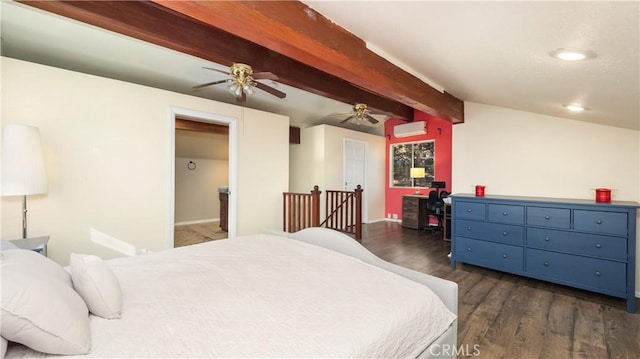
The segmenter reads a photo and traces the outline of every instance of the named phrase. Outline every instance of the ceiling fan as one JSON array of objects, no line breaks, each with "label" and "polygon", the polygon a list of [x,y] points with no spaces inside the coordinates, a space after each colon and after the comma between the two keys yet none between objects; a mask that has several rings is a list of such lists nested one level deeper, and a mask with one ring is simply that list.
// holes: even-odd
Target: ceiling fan
[{"label": "ceiling fan", "polygon": [[277,76],[270,72],[261,72],[253,73],[252,67],[246,64],[240,63],[233,63],[230,67],[229,72],[224,71],[213,68],[203,67],[206,69],[219,72],[230,76],[230,78],[206,83],[192,87],[198,89],[223,83],[227,83],[229,92],[236,96],[236,102],[241,103],[246,102],[246,96],[254,93],[254,86],[279,98],[286,98],[285,93],[265,84],[255,81],[263,79],[274,80],[278,80]]},{"label": "ceiling fan", "polygon": [[384,117],[387,116],[381,113],[376,113],[368,109],[368,105],[363,103],[357,103],[353,105],[353,111],[350,113],[332,115],[329,117],[338,117],[349,116],[339,123],[345,123],[350,121],[358,125],[363,124],[370,124],[374,125],[380,122],[372,115],[380,115]]}]

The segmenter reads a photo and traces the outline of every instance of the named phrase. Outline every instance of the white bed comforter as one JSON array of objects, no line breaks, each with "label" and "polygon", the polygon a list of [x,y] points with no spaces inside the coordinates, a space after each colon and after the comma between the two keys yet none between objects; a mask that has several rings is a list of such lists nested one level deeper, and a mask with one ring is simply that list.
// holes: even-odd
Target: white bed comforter
[{"label": "white bed comforter", "polygon": [[[211,242],[137,257],[117,259],[108,262],[119,280],[123,293],[122,319],[108,320],[91,315],[92,351],[87,357],[117,358],[146,357],[200,357],[307,358],[332,357],[414,358],[451,325],[455,317],[431,290],[421,285],[355,259],[323,248],[282,237],[269,235],[255,235]],[[13,346],[7,357],[32,357],[42,355],[20,346]]]}]

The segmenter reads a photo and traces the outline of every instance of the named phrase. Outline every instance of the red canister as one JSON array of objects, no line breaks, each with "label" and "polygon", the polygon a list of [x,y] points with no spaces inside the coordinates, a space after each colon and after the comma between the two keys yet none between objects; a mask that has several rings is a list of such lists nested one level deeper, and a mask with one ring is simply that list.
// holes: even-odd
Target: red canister
[{"label": "red canister", "polygon": [[476,185],[475,188],[475,196],[482,197],[484,196],[485,190],[485,186],[481,185]]},{"label": "red canister", "polygon": [[596,193],[595,198],[596,202],[604,202],[606,203],[611,202],[611,190],[607,188],[597,188],[595,189]]}]

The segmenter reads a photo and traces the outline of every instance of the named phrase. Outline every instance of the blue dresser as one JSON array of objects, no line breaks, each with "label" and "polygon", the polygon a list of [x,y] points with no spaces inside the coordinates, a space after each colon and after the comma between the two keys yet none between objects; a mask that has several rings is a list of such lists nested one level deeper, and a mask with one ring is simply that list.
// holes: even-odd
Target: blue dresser
[{"label": "blue dresser", "polygon": [[590,200],[581,200],[501,196],[478,197],[465,194],[456,194],[452,197],[452,246],[451,265],[454,269],[457,262],[467,263],[627,299],[627,312],[635,312],[636,211],[639,203],[629,202],[596,203]]}]

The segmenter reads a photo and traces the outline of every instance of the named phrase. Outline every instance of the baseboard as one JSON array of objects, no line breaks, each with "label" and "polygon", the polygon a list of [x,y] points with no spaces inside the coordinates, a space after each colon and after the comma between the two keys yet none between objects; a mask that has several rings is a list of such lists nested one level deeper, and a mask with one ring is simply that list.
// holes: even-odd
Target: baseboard
[{"label": "baseboard", "polygon": [[173,225],[175,226],[179,226],[196,224],[200,224],[214,222],[221,220],[218,218],[214,218],[212,219],[206,219],[202,220],[190,221],[178,222]]},{"label": "baseboard", "polygon": [[389,222],[402,223],[402,220],[401,219],[397,219],[385,218],[384,220]]},{"label": "baseboard", "polygon": [[382,222],[388,220],[385,218],[379,218],[381,219],[370,220],[364,223],[368,224],[371,224],[379,222]]}]

